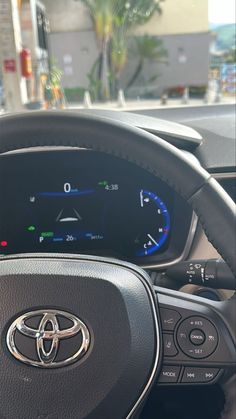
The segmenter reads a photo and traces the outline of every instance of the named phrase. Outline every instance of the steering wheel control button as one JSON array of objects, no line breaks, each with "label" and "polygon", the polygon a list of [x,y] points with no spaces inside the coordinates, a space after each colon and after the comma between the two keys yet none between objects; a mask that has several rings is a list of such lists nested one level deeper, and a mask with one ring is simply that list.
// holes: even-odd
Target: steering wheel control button
[{"label": "steering wheel control button", "polygon": [[190,332],[190,340],[192,344],[199,346],[197,345],[202,345],[205,341],[206,338],[204,333],[203,331],[198,329],[195,329]]},{"label": "steering wheel control button", "polygon": [[171,357],[176,356],[178,352],[174,342],[174,339],[172,334],[164,334],[163,336],[164,352],[164,356]]},{"label": "steering wheel control button", "polygon": [[219,372],[219,369],[215,368],[203,368],[185,367],[183,375],[181,381],[183,383],[208,383],[213,381],[217,376]]},{"label": "steering wheel control button", "polygon": [[198,359],[205,358],[211,355],[215,350],[217,346],[218,342],[218,335],[215,326],[208,320],[203,317],[193,316],[182,321],[177,331],[177,341],[179,346],[183,353],[192,358]]},{"label": "steering wheel control button", "polygon": [[177,383],[181,368],[182,367],[172,366],[164,366],[160,374],[158,382],[161,383],[167,383],[165,384],[172,383]]},{"label": "steering wheel control button", "polygon": [[180,320],[181,316],[177,311],[170,309],[164,308],[160,308],[161,321],[162,325],[162,329],[166,331],[174,331],[175,327],[179,320]]}]

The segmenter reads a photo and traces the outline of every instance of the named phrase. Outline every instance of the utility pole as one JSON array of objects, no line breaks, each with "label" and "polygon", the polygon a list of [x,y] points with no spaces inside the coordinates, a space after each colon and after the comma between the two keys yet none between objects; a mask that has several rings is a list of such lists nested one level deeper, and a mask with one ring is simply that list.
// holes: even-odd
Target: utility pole
[{"label": "utility pole", "polygon": [[21,72],[20,53],[22,46],[19,12],[19,0],[0,0],[0,55],[3,79],[3,83],[5,99],[6,109],[9,112],[15,112],[23,109],[24,105],[27,101],[27,91],[26,80],[22,77]]}]

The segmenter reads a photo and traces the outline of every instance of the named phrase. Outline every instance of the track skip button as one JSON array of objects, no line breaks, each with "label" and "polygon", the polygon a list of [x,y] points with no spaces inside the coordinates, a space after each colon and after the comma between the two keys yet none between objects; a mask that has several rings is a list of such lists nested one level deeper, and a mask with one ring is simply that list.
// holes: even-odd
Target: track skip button
[{"label": "track skip button", "polygon": [[207,383],[211,382],[215,379],[219,372],[219,369],[215,368],[205,368],[189,367],[185,367],[181,382],[184,383],[199,383],[199,384],[203,383]]}]

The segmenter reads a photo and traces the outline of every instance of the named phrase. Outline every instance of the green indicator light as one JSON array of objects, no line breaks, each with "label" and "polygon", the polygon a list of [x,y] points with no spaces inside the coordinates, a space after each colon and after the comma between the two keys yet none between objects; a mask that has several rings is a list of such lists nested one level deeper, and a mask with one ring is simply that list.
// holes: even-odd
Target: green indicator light
[{"label": "green indicator light", "polygon": [[97,184],[100,186],[104,186],[104,187],[108,185],[108,182],[106,181],[102,181]]},{"label": "green indicator light", "polygon": [[26,229],[30,232],[32,232],[36,230],[36,227],[32,225],[30,226]]},{"label": "green indicator light", "polygon": [[52,232],[42,232],[41,235],[41,237],[45,238],[49,238],[54,236],[54,233]]}]

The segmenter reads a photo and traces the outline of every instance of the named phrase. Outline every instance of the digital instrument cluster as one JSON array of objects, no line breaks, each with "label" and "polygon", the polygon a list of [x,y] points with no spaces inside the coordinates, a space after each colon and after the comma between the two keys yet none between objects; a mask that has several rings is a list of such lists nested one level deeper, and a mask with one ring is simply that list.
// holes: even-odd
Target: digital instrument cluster
[{"label": "digital instrument cluster", "polygon": [[[0,161],[0,198],[1,202],[0,215],[0,253],[7,254],[27,252],[57,252],[94,254],[111,256],[131,260],[149,259],[156,256],[165,254],[171,246],[176,200],[172,190],[160,180],[134,165],[114,157],[90,151],[80,150],[81,151],[35,152],[3,156]],[[11,172],[6,163],[11,158]]]}]

